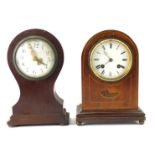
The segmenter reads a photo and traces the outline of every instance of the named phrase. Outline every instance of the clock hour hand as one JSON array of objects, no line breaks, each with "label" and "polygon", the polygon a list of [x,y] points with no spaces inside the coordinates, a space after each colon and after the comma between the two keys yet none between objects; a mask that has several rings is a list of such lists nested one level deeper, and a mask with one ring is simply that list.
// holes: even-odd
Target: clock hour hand
[{"label": "clock hour hand", "polygon": [[38,58],[38,57],[35,50],[33,48],[31,44],[29,42],[28,46],[31,52],[32,59],[37,62],[38,65],[42,65],[41,64],[46,66],[48,65],[44,63],[42,59],[43,58]]},{"label": "clock hour hand", "polygon": [[42,59],[43,58],[34,57],[34,59],[33,60],[37,62],[37,65],[41,65],[41,64],[46,66],[47,68],[47,64],[44,63]]},{"label": "clock hour hand", "polygon": [[104,65],[104,66],[110,62],[114,61],[112,60],[114,59],[110,58],[109,59]]},{"label": "clock hour hand", "polygon": [[105,67],[108,63],[113,61],[113,59],[111,57],[106,63],[96,66],[98,70],[100,68],[105,68]]},{"label": "clock hour hand", "polygon": [[42,59],[43,58],[34,57],[34,59],[33,60],[37,62],[38,65],[42,65],[41,64],[46,66],[47,64],[44,63]]}]

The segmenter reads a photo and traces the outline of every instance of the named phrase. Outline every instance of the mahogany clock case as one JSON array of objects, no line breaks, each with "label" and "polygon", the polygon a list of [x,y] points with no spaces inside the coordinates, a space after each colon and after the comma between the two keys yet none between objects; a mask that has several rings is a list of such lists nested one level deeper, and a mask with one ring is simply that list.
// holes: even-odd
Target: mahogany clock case
[{"label": "mahogany clock case", "polygon": [[[67,125],[69,122],[69,113],[66,112],[65,108],[63,108],[63,101],[56,93],[54,89],[54,85],[63,65],[64,57],[63,50],[59,42],[53,35],[46,31],[39,29],[31,29],[23,32],[16,36],[11,43],[8,49],[8,64],[19,86],[20,90],[20,97],[18,101],[13,107],[13,114],[10,119],[8,123],[9,126],[32,125],[37,125],[58,124]],[[15,67],[13,60],[13,54],[17,44],[25,38],[29,37],[30,36],[36,36],[45,38],[50,43],[55,47],[57,56],[57,63],[55,67],[54,71],[45,78],[41,79],[31,80],[25,78],[18,73]]]},{"label": "mahogany clock case", "polygon": [[[120,122],[124,123],[131,122],[135,122],[139,121],[140,124],[143,124],[145,119],[145,115],[142,110],[138,106],[138,50],[135,44],[131,38],[127,35],[122,32],[114,30],[107,30],[96,34],[87,42],[83,50],[82,55],[82,103],[77,108],[77,115],[76,119],[78,125],[83,124],[106,123],[115,123]],[[132,66],[128,74],[123,78],[118,81],[109,82],[102,80],[96,76],[92,71],[89,64],[89,58],[91,50],[96,44],[105,39],[117,39],[123,42],[128,46],[131,51],[132,55]]]}]

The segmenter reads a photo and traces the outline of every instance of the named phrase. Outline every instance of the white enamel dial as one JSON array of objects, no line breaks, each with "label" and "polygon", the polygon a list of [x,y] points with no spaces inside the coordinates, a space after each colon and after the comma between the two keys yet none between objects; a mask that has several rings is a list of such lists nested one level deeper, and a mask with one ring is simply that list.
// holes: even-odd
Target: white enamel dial
[{"label": "white enamel dial", "polygon": [[26,78],[31,79],[38,79],[43,78],[49,75],[49,73],[51,73],[55,66],[56,62],[56,55],[54,47],[44,39],[40,37],[32,37],[25,39],[19,43],[16,47],[14,51],[14,61],[15,67],[19,73],[20,74]]},{"label": "white enamel dial", "polygon": [[131,68],[132,64],[132,56],[131,52],[129,48],[126,44],[119,40],[115,39],[105,39],[96,44],[90,53],[90,61],[89,59],[91,69],[96,76],[103,80],[108,81],[115,81],[119,80],[125,76],[126,75],[127,75]]}]

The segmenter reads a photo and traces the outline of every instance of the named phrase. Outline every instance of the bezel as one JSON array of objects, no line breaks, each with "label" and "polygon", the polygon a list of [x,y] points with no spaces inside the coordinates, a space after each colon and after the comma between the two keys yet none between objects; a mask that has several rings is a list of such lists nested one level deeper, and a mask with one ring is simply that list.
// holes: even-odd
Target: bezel
[{"label": "bezel", "polygon": [[[89,58],[88,63],[89,61],[89,66],[94,75],[101,80],[108,82],[115,82],[120,80],[124,78],[130,71],[132,67],[133,63],[133,58],[132,53],[130,48],[125,42],[120,39],[116,38],[112,37],[114,38],[107,38],[101,39],[95,43],[92,47],[89,52]],[[97,72],[93,65],[92,59],[93,53],[94,53],[96,48],[102,44],[104,42],[109,41],[110,43],[110,40],[114,40],[118,42],[124,46],[129,50],[127,50],[129,57],[129,62],[127,67],[124,73],[119,76],[114,78],[110,78],[102,76]]]},{"label": "bezel", "polygon": [[[26,79],[31,80],[40,80],[48,78],[55,70],[55,69],[57,65],[58,60],[58,56],[57,51],[54,45],[54,44],[44,37],[39,35],[32,35],[25,37],[18,42],[15,47],[13,51],[13,64],[16,70],[20,75]],[[31,39],[36,39],[45,41],[52,49],[54,53],[55,59],[54,65],[49,72],[45,75],[38,77],[33,77],[29,76],[22,72],[16,63],[16,55],[17,51],[21,44],[25,42],[26,41],[30,40]]]}]

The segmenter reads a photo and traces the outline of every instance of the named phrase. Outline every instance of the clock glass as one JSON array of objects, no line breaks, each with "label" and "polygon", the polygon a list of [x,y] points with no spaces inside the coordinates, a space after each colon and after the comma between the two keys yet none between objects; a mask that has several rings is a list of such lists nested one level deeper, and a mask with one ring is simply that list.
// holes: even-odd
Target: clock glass
[{"label": "clock glass", "polygon": [[46,40],[46,39],[39,36],[32,36],[24,39],[20,42],[17,45],[14,51],[13,58],[14,63],[15,67],[19,74],[28,79],[34,80],[36,79],[40,79],[48,77],[53,71],[56,65],[56,51],[53,45]]},{"label": "clock glass", "polygon": [[93,72],[96,76],[102,80],[107,81],[117,81],[121,79],[127,75],[130,70],[132,66],[132,54],[130,48],[123,42],[117,39],[106,39],[99,42],[94,46],[90,52],[89,63],[90,63],[90,67]]}]

